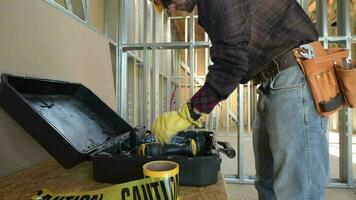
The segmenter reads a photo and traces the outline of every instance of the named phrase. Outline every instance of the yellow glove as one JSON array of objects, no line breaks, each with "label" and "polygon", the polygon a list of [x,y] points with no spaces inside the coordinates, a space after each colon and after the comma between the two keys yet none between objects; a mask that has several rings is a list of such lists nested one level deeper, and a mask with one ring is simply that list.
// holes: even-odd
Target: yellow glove
[{"label": "yellow glove", "polygon": [[152,127],[152,133],[155,137],[157,142],[164,143],[169,143],[170,139],[179,132],[184,130],[188,128],[193,124],[201,128],[202,124],[201,119],[195,120],[191,118],[187,103],[186,103],[182,106],[181,106],[179,110],[163,114],[164,115],[160,116],[153,122]]},{"label": "yellow glove", "polygon": [[155,11],[159,13],[163,11],[163,9],[164,9],[162,5],[155,2],[155,0],[150,0],[152,4],[154,7]]}]

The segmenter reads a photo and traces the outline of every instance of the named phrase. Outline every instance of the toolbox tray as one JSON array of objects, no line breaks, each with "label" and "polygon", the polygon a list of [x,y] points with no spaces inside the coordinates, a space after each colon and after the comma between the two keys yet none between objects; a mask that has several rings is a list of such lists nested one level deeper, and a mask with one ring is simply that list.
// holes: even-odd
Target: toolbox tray
[{"label": "toolbox tray", "polygon": [[[132,180],[143,178],[142,169],[143,164],[151,161],[160,160],[168,160],[176,162],[179,164],[180,185],[191,186],[206,186],[217,182],[218,174],[220,170],[221,158],[215,148],[214,141],[213,132],[203,131],[187,131],[178,133],[178,136],[183,135],[189,135],[195,139],[197,135],[204,138],[206,142],[205,152],[211,152],[204,155],[193,156],[171,155],[163,155],[155,157],[143,157],[135,155],[125,156],[119,154],[119,152],[116,152],[117,146],[115,145],[94,153],[90,156],[93,161],[94,179],[99,182],[114,183],[120,183]],[[121,168],[126,170],[116,170]]]},{"label": "toolbox tray", "polygon": [[134,148],[137,144],[137,140],[131,136],[142,130],[132,127],[105,104],[92,92],[82,84],[53,80],[15,76],[2,73],[0,89],[0,106],[11,116],[44,148],[65,168],[70,168],[86,160],[92,160],[94,179],[99,182],[114,183],[120,183],[143,178],[142,165],[147,162],[154,160],[170,160],[180,163],[180,185],[195,186],[202,186],[216,183],[221,161],[218,151],[214,151],[215,145],[212,132],[202,132],[211,143],[210,150],[215,153],[194,157],[184,156],[170,156],[148,157],[130,156],[118,154],[112,154],[112,148],[119,143],[124,143],[129,148]]}]

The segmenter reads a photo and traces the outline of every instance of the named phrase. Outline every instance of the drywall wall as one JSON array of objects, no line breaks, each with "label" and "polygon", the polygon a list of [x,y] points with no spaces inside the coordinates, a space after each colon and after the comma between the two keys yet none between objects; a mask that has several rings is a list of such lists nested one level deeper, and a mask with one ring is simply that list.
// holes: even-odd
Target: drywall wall
[{"label": "drywall wall", "polygon": [[[29,76],[61,80],[76,82],[80,82],[89,88],[115,111],[115,93],[111,59],[108,41],[80,23],[65,15],[42,0],[1,0],[0,5],[0,73],[7,73],[24,76]],[[41,147],[9,116],[0,108],[0,177],[33,165],[43,160],[50,158],[49,154]]]}]

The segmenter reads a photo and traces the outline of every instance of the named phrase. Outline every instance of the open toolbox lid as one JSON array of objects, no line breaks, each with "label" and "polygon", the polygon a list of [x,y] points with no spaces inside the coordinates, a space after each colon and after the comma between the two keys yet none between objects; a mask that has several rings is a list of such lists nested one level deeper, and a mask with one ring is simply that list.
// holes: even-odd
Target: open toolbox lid
[{"label": "open toolbox lid", "polygon": [[[36,78],[15,76],[7,74],[1,74],[0,105],[17,121],[48,151],[59,161],[67,156],[69,160],[71,155],[57,155],[56,149],[63,148],[62,144],[69,147],[74,152],[85,155],[89,154],[102,145],[117,138],[121,134],[126,133],[134,129],[104,103],[91,91],[81,84],[68,82]],[[49,144],[45,143],[59,137],[61,137],[62,141]],[[58,160],[57,156],[63,157]]]}]

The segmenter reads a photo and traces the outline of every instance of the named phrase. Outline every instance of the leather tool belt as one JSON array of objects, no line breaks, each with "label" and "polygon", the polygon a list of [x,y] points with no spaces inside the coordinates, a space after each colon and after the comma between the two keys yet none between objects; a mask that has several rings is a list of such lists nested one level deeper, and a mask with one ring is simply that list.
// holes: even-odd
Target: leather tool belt
[{"label": "leather tool belt", "polygon": [[321,42],[312,42],[314,43],[307,44],[300,48],[295,50],[294,53],[301,68],[305,76],[311,92],[316,110],[323,117],[328,116],[346,106],[351,107],[351,108],[356,106],[356,62],[348,60],[349,53],[348,49],[335,48],[323,49]]},{"label": "leather tool belt", "polygon": [[297,63],[294,56],[292,51],[288,51],[288,52],[283,54],[279,57],[272,60],[263,70],[252,77],[251,81],[256,85],[268,80],[276,75],[280,72],[289,67],[296,65]]}]

